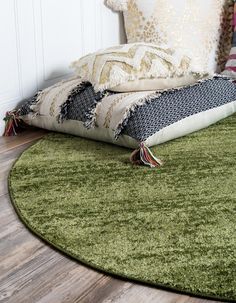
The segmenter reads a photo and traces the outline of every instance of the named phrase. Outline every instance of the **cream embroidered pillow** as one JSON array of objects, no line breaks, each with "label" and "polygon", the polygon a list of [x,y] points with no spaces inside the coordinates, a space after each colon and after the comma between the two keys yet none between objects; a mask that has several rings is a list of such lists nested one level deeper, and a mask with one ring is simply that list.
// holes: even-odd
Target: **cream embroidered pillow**
[{"label": "cream embroidered pillow", "polygon": [[134,0],[107,0],[107,5],[116,10],[123,11],[125,23],[125,27],[128,40],[128,43],[141,42],[149,42],[154,43],[161,47],[166,47],[178,50],[190,57],[195,70],[213,72],[220,71],[223,67],[230,49],[230,43],[232,35],[231,26],[231,19],[233,12],[233,0]]},{"label": "cream embroidered pillow", "polygon": [[84,81],[91,82],[96,91],[109,90],[119,91],[156,90],[160,90],[187,85],[197,81],[197,78],[206,74],[204,71],[200,72],[192,68],[190,57],[166,48],[162,48],[150,43],[135,43],[133,44],[127,44],[109,48],[88,55],[72,63],[72,67],[74,67],[77,75]]}]

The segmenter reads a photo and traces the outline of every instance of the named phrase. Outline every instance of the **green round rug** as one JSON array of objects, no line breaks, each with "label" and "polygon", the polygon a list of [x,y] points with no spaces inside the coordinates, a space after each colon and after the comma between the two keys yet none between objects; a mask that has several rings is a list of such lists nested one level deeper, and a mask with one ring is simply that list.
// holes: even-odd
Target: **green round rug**
[{"label": "green round rug", "polygon": [[229,301],[236,301],[236,114],[209,128],[151,149],[155,154],[165,161],[165,165],[159,170],[138,166],[134,167],[129,162],[130,150],[120,147],[61,134],[50,134],[25,151],[15,164],[10,174],[9,185],[12,201],[18,214],[26,225],[40,237],[67,254],[92,267],[118,276],[190,294]]}]

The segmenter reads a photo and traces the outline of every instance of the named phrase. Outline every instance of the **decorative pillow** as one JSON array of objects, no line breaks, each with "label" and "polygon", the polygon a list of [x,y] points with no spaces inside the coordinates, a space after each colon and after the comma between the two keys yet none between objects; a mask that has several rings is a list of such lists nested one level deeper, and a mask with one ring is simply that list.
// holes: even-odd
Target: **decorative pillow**
[{"label": "decorative pillow", "polygon": [[228,60],[226,64],[225,69],[223,73],[224,74],[235,79],[236,79],[236,1],[233,2],[235,2],[234,7],[233,25],[234,32],[233,36],[232,47],[229,55]]},{"label": "decorative pillow", "polygon": [[122,45],[105,49],[86,56],[72,63],[72,67],[74,67],[77,75],[84,81],[88,81],[92,83],[96,91],[110,90],[123,92],[127,91],[148,90],[160,90],[187,85],[197,81],[195,79],[206,74],[204,70],[194,69],[191,65],[191,60],[186,56],[169,48],[161,48],[153,44],[147,43],[135,43]]},{"label": "decorative pillow", "polygon": [[[219,75],[209,79],[201,80],[194,84],[184,88],[174,89],[163,92],[155,92],[151,91],[126,93],[114,93],[98,97],[89,83],[74,82],[75,78],[58,84],[56,89],[55,86],[41,92],[23,105],[17,112],[11,112],[12,116],[7,116],[7,121],[14,123],[16,128],[19,124],[17,118],[22,119],[25,123],[54,131],[64,132],[96,140],[100,140],[132,148],[141,147],[140,153],[133,153],[140,156],[147,154],[148,150],[143,154],[143,144],[150,147],[188,134],[208,126],[236,112],[236,84],[224,76]],[[153,166],[153,162],[149,162],[152,154],[148,153],[149,157],[144,159],[144,163]],[[64,93],[65,85],[70,85],[70,92]],[[50,94],[52,98],[47,98],[46,92]],[[7,131],[11,125],[8,122]]]},{"label": "decorative pillow", "polygon": [[154,43],[161,47],[167,47],[180,50],[191,59],[195,69],[204,70],[211,72],[219,71],[223,61],[225,62],[231,38],[230,22],[233,6],[232,0],[149,0],[107,0],[107,5],[113,9],[123,11],[125,22],[125,27],[128,40],[128,43],[141,42],[141,41]]}]

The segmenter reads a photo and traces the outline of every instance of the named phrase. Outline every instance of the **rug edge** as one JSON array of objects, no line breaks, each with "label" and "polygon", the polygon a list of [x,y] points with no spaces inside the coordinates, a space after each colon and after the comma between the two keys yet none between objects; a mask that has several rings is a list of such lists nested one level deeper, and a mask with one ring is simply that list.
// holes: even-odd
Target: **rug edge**
[{"label": "rug edge", "polygon": [[25,227],[32,233],[30,234],[37,236],[41,240],[47,245],[67,257],[91,269],[99,272],[99,273],[108,275],[114,278],[122,279],[121,280],[146,286],[153,287],[160,290],[167,291],[181,295],[187,295],[192,297],[211,300],[215,300],[220,302],[235,303],[236,299],[230,299],[225,297],[221,297],[208,294],[202,294],[180,289],[162,284],[155,283],[142,280],[130,277],[116,272],[108,271],[97,266],[92,263],[89,263],[82,258],[79,258],[74,254],[65,250],[65,249],[47,239],[42,235],[33,227],[27,221],[24,217],[17,205],[15,201],[14,195],[11,182],[11,177],[16,164],[20,159],[26,151],[40,142],[50,135],[50,133],[38,140],[24,150],[13,163],[9,171],[7,179],[7,185],[9,197],[14,210],[16,214]]}]

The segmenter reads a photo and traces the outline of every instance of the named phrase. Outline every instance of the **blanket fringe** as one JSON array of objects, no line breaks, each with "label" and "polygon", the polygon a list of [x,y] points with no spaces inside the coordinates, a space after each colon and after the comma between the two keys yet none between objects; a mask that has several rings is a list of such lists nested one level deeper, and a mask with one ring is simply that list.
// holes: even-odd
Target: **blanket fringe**
[{"label": "blanket fringe", "polygon": [[[58,117],[57,118],[58,123],[63,123],[66,119],[67,121],[68,109],[69,105],[74,101],[74,97],[85,90],[92,85],[90,82],[86,81],[79,83],[70,93],[66,100],[60,107],[60,113]],[[112,94],[112,92],[105,91],[101,91],[94,94],[94,103],[92,107],[88,108],[86,115],[85,113],[86,121],[84,122],[84,126],[88,129],[94,127],[95,127],[96,115],[96,107],[99,102],[106,96],[110,94]]]},{"label": "blanket fringe", "polygon": [[141,144],[140,142],[140,146],[138,149],[134,150],[130,157],[131,164],[132,163],[136,165],[144,165],[152,167],[150,168],[154,168],[156,167],[160,168],[163,164],[162,160],[161,160],[154,156],[150,149],[142,142]]},{"label": "blanket fringe", "polygon": [[3,135],[4,136],[16,136],[19,131],[23,129],[25,124],[21,118],[20,117],[20,110],[14,110],[6,112],[6,115],[4,119],[3,119],[5,122],[5,129]]},{"label": "blanket fringe", "polygon": [[88,87],[92,84],[86,81],[82,81],[72,90],[67,98],[67,99],[60,107],[60,113],[58,117],[57,118],[58,123],[63,123],[67,118],[68,111],[68,107],[71,103],[73,101],[73,97],[82,92]]},{"label": "blanket fringe", "polygon": [[86,129],[94,128],[96,124],[96,118],[97,107],[98,103],[102,101],[103,98],[108,96],[112,94],[113,94],[113,92],[107,91],[101,91],[96,93],[94,103],[92,108],[91,106],[88,110],[88,113],[84,116],[86,116],[86,120],[83,124]]}]

